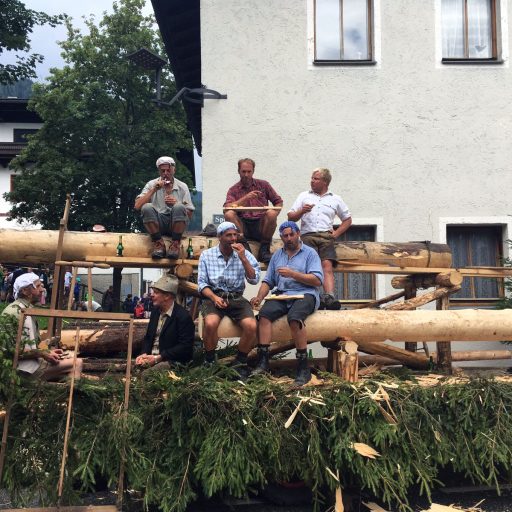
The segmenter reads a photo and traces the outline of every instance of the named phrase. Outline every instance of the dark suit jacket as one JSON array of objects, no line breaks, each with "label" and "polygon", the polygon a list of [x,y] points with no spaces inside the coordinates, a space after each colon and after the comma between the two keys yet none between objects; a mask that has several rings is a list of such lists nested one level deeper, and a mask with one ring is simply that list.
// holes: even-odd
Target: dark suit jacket
[{"label": "dark suit jacket", "polygon": [[[159,337],[159,351],[164,361],[186,363],[192,359],[194,339],[195,337],[195,327],[192,319],[189,313],[181,306],[175,303],[171,318],[166,318]],[[157,330],[160,311],[155,308],[151,313],[150,320],[143,344],[142,353],[151,354],[154,338]]]}]

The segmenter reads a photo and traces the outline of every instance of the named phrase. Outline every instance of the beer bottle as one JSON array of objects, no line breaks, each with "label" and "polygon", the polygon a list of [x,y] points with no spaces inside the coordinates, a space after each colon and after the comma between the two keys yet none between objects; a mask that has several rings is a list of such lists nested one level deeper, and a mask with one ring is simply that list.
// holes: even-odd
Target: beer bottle
[{"label": "beer bottle", "polygon": [[209,250],[212,246],[212,241],[210,238],[208,241],[208,248]]},{"label": "beer bottle", "polygon": [[188,239],[187,258],[189,259],[193,259],[194,257],[194,252],[192,244],[192,238],[190,238]]},{"label": "beer bottle", "polygon": [[308,352],[308,359],[313,359],[313,353],[312,349],[309,349]]},{"label": "beer bottle", "polygon": [[122,235],[120,235],[119,238],[119,242],[116,249],[116,255],[120,257],[124,256],[123,255],[124,245],[123,247],[122,240]]}]

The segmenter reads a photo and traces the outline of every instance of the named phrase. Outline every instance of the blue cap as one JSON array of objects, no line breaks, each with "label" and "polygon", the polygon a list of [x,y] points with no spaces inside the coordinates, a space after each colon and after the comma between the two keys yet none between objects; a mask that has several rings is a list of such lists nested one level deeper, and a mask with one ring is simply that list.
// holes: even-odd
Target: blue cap
[{"label": "blue cap", "polygon": [[279,233],[282,234],[282,233],[285,229],[289,228],[296,232],[300,232],[300,230],[298,226],[295,222],[291,221],[284,221],[279,227]]},{"label": "blue cap", "polygon": [[232,229],[238,231],[237,227],[234,223],[225,221],[220,224],[217,228],[217,235],[221,235],[226,231]]}]

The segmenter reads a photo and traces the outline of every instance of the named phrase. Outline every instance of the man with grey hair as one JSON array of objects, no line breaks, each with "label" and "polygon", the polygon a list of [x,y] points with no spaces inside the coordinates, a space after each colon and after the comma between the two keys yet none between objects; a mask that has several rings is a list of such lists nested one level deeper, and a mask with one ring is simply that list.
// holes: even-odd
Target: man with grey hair
[{"label": "man with grey hair", "polygon": [[[341,197],[329,191],[329,187],[332,177],[330,171],[325,168],[318,168],[313,171],[311,179],[311,190],[300,193],[288,213],[288,220],[296,222],[301,219],[301,239],[307,245],[314,248],[318,253],[322,262],[322,267],[324,274],[322,306],[328,309],[340,309],[340,305],[335,296],[334,267],[337,261],[334,241],[348,230],[352,223],[351,213]],[[337,215],[342,223],[334,230],[334,220]]]},{"label": "man with grey hair", "polygon": [[178,290],[178,277],[171,275],[166,275],[157,280],[151,288],[151,296],[154,306],[143,343],[142,352],[136,359],[135,364],[142,369],[161,370],[169,370],[175,362],[185,364],[192,359],[195,330],[193,320],[187,310],[175,302],[176,295]]},{"label": "man with grey hair", "polygon": [[183,182],[175,178],[176,164],[173,158],[166,156],[162,156],[155,162],[160,174],[159,178],[154,179],[147,182],[140,194],[136,197],[134,208],[141,211],[144,227],[151,237],[153,244],[152,258],[159,259],[166,257],[166,247],[161,235],[168,233],[171,237],[171,243],[167,251],[167,257],[176,260],[179,256],[181,239],[195,208],[192,202],[190,192],[187,185]]},{"label": "man with grey hair", "polygon": [[[25,346],[19,357],[17,369],[20,374],[31,379],[38,379],[47,381],[54,380],[69,376],[73,373],[73,358],[64,358],[64,353],[62,349],[43,350],[37,349],[40,338],[37,319],[26,315],[23,328]],[[44,288],[39,278],[35,273],[30,272],[21,275],[16,280],[13,287],[15,299],[2,313],[2,315],[11,315],[19,319],[23,309],[27,309],[39,302]],[[75,379],[80,379],[83,363],[79,357],[76,361],[74,375]]]}]

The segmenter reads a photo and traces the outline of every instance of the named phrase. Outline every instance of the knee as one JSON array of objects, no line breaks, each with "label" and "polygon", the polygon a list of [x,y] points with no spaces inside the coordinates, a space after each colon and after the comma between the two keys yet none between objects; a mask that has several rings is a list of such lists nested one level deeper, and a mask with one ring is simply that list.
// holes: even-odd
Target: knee
[{"label": "knee", "polygon": [[257,329],[257,323],[255,319],[250,319],[245,322],[242,326],[243,331],[248,335],[252,336],[256,335]]},{"label": "knee", "polygon": [[220,323],[218,318],[213,315],[208,315],[204,320],[204,325],[203,323],[205,335],[206,334],[211,334],[215,332],[219,324]]},{"label": "knee", "polygon": [[235,211],[231,210],[228,210],[224,212],[224,216],[225,220],[229,222],[234,222],[236,218],[237,220],[237,215]]},{"label": "knee", "polygon": [[143,216],[149,214],[153,214],[155,210],[152,204],[150,203],[145,203],[141,208],[141,213]]},{"label": "knee", "polygon": [[268,210],[265,214],[265,219],[266,217],[267,221],[274,222],[276,221],[278,216],[280,212],[279,210]]}]

